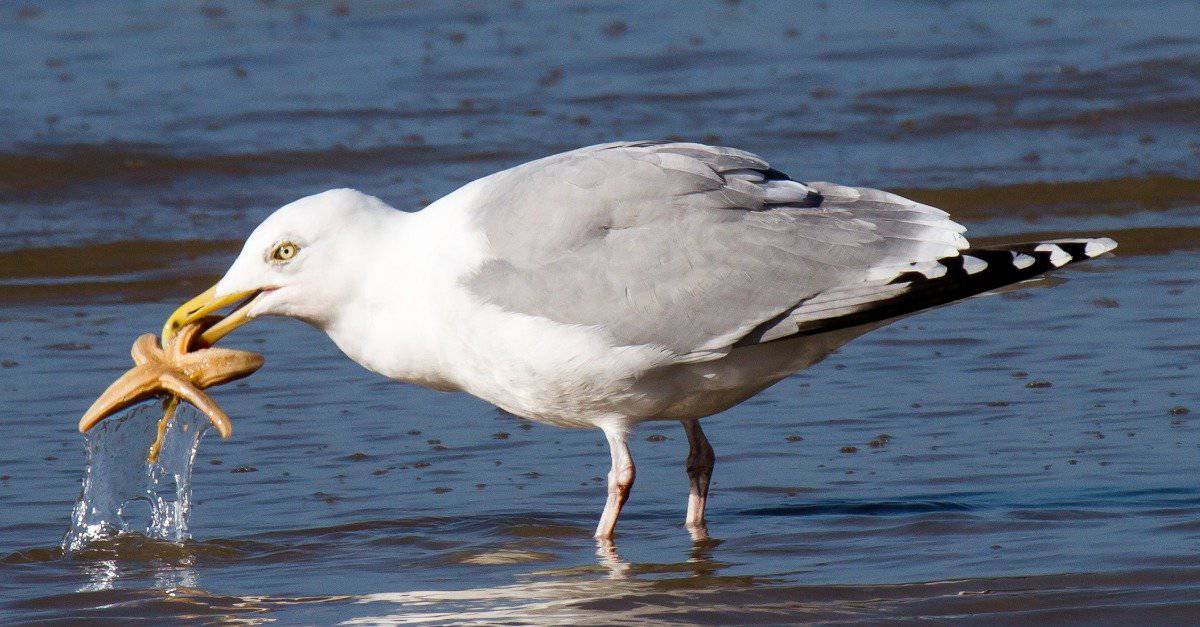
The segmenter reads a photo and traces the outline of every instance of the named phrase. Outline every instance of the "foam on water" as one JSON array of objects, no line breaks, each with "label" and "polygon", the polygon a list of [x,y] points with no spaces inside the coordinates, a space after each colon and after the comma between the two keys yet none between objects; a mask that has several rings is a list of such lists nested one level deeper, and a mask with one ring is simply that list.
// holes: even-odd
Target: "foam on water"
[{"label": "foam on water", "polygon": [[191,475],[200,441],[211,425],[205,416],[187,405],[181,405],[171,419],[158,460],[147,462],[146,455],[155,436],[157,420],[161,415],[161,403],[156,400],[138,405],[97,425],[86,436],[87,464],[81,493],[73,509],[71,526],[63,539],[62,548],[67,553],[79,550],[93,541],[123,534],[141,534],[150,538],[180,543],[189,539],[187,521],[191,503]]}]

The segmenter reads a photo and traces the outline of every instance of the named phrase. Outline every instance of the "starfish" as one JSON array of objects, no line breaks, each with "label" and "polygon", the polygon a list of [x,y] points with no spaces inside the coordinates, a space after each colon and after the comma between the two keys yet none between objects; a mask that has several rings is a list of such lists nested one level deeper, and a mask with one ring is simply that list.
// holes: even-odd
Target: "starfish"
[{"label": "starfish", "polygon": [[149,460],[155,460],[168,422],[181,398],[205,413],[223,439],[230,436],[232,427],[229,417],[203,389],[246,377],[259,369],[264,361],[262,355],[253,352],[207,346],[201,338],[196,350],[191,350],[200,333],[218,319],[207,317],[182,328],[161,347],[155,335],[146,333],[135,340],[131,352],[135,366],[115,381],[90,407],[79,422],[80,433],[85,432],[107,417],[138,402],[154,396],[166,396],[164,415],[158,425],[158,437],[150,450]]}]

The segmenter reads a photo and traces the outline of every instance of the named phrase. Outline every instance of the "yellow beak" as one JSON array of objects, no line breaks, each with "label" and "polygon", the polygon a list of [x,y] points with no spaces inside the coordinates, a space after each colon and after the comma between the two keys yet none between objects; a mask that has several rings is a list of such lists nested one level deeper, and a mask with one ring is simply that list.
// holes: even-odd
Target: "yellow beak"
[{"label": "yellow beak", "polygon": [[246,304],[261,292],[261,290],[252,290],[241,292],[218,298],[214,297],[216,285],[186,302],[173,312],[164,325],[161,338],[164,344],[174,338],[180,329],[190,323],[232,304],[242,302],[231,313],[203,332],[200,336],[201,341],[209,346],[249,321]]}]

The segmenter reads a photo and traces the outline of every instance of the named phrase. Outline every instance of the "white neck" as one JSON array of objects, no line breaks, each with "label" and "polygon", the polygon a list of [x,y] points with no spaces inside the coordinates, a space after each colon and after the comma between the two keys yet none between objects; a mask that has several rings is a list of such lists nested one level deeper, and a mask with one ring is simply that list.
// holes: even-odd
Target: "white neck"
[{"label": "white neck", "polygon": [[447,337],[438,328],[454,322],[446,319],[446,312],[454,310],[453,303],[461,296],[459,278],[481,263],[483,245],[475,235],[462,208],[470,198],[471,190],[468,185],[417,213],[398,212],[378,234],[367,256],[373,266],[388,270],[374,273],[322,328],[346,355],[364,367],[387,377],[443,390],[460,388],[452,378],[443,343]]}]

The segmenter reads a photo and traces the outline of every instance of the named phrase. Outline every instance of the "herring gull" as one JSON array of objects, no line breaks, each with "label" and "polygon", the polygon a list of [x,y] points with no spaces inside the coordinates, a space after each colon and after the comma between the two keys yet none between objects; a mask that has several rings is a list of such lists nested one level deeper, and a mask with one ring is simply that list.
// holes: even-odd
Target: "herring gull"
[{"label": "herring gull", "polygon": [[252,318],[275,314],[304,320],[325,332],[346,355],[366,368],[391,378],[437,389],[465,391],[516,415],[552,425],[602,429],[611,451],[607,501],[594,535],[610,539],[636,474],[626,441],[635,425],[650,420],[680,420],[691,445],[685,468],[691,483],[685,524],[701,531],[714,454],[697,419],[725,410],[821,359],[845,342],[900,317],[1028,279],[1052,269],[1111,251],[1117,244],[1108,238],[1058,240],[1011,246],[972,248],[948,213],[885,191],[819,182],[798,182],[748,151],[692,143],[641,141],[602,144],[542,158],[469,183],[416,213],[399,212],[373,196],[341,188],[299,199],[277,210],[257,227],[219,283],[179,308],[164,326],[164,341],[191,321],[235,303],[235,310],[203,334],[210,344]]}]

